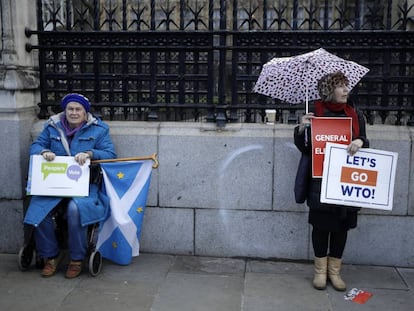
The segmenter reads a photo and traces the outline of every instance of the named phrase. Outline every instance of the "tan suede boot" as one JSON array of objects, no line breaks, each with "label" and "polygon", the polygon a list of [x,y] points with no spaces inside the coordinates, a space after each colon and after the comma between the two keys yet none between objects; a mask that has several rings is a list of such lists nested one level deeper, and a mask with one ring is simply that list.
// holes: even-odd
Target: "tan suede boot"
[{"label": "tan suede boot", "polygon": [[328,257],[328,277],[334,288],[338,291],[345,291],[346,289],[346,285],[344,281],[342,279],[340,275],[341,266],[342,264],[342,260],[338,258],[330,257]]},{"label": "tan suede boot", "polygon": [[322,290],[326,288],[327,276],[327,257],[315,257],[314,260],[314,275],[313,284],[314,288],[319,289],[317,290]]}]

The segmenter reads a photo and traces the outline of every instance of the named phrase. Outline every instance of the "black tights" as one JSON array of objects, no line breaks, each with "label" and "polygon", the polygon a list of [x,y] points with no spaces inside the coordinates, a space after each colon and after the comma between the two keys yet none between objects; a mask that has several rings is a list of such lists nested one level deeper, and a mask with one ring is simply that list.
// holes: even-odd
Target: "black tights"
[{"label": "black tights", "polygon": [[312,234],[312,240],[314,251],[316,257],[326,257],[328,254],[328,246],[329,248],[329,257],[342,258],[347,239],[347,231],[337,232],[332,232],[321,230],[313,227]]}]

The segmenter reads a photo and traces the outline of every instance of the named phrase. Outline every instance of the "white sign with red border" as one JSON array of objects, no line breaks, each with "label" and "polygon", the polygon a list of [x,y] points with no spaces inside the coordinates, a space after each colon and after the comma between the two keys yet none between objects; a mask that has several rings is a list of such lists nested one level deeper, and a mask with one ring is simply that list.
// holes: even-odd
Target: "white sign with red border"
[{"label": "white sign with red border", "polygon": [[320,199],[322,203],[326,203],[366,208],[386,210],[392,210],[396,169],[398,157],[398,153],[374,149],[360,149],[353,157],[346,152],[347,146],[341,144],[327,143],[325,150],[325,156],[322,181],[322,187]]}]

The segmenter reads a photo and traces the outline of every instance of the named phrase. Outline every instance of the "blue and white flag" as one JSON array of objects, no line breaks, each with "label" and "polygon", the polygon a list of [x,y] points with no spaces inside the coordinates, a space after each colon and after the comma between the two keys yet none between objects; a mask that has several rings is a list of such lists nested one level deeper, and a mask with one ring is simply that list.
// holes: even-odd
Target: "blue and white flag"
[{"label": "blue and white flag", "polygon": [[104,189],[110,201],[110,212],[107,218],[102,225],[99,233],[96,247],[101,253],[103,257],[122,265],[128,265],[131,261],[133,256],[139,256],[139,249],[142,223],[150,184],[153,160],[144,160],[142,161],[133,161],[119,162],[101,163],[104,180]]}]

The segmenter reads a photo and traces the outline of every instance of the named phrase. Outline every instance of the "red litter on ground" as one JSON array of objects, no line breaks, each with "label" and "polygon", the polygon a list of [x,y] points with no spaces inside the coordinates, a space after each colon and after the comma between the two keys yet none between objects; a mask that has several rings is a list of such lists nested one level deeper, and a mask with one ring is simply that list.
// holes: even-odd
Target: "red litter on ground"
[{"label": "red litter on ground", "polygon": [[344,297],[345,300],[349,300],[359,304],[365,304],[373,295],[373,294],[356,288],[352,288]]}]

